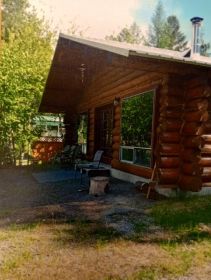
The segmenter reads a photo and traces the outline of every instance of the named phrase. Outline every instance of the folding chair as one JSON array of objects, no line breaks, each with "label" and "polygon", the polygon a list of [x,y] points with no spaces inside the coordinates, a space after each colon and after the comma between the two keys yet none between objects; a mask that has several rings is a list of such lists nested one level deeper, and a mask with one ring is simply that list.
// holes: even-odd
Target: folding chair
[{"label": "folding chair", "polygon": [[81,176],[80,181],[82,184],[82,175],[86,173],[88,171],[86,170],[95,169],[99,169],[101,160],[102,158],[102,156],[104,152],[105,151],[99,150],[97,151],[96,152],[94,156],[93,161],[89,162],[88,161],[83,163],[79,163],[81,162],[75,164],[75,177],[76,179],[76,175],[77,171],[80,171]]}]

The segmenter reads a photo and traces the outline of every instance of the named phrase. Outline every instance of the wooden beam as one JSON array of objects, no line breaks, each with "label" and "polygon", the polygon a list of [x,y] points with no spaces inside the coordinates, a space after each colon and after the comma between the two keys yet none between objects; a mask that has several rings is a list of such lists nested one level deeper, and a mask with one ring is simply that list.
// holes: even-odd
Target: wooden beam
[{"label": "wooden beam", "polygon": [[150,72],[154,72],[166,74],[166,73],[173,74],[177,74],[182,76],[189,75],[195,75],[202,76],[206,73],[207,75],[207,68],[202,66],[190,65],[185,63],[173,61],[168,61],[160,59],[154,58],[139,57],[135,56],[129,57],[128,58],[115,55],[114,54],[112,62],[112,65],[129,69],[129,68]]}]

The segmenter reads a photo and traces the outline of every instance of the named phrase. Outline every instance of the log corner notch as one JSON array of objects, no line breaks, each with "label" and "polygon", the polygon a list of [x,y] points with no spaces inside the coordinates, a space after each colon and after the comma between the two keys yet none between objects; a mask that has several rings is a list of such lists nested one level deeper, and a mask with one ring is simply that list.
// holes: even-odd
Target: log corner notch
[{"label": "log corner notch", "polygon": [[207,79],[197,78],[188,80],[185,84],[185,103],[181,133],[181,156],[179,186],[181,190],[197,192],[201,190],[203,184],[211,180],[211,115],[210,117],[211,109],[211,88]]},{"label": "log corner notch", "polygon": [[183,77],[169,75],[160,89],[160,95],[159,118],[157,132],[158,138],[156,152],[156,157],[158,180],[158,187],[175,189],[175,185],[183,191],[189,191],[196,192],[200,191],[203,186],[211,181],[211,87],[207,78],[195,77],[187,80]]},{"label": "log corner notch", "polygon": [[159,114],[157,130],[157,143],[156,147],[155,156],[157,168],[158,188],[175,189],[175,185],[178,186],[178,180],[180,173],[180,165],[181,143],[181,137],[180,132],[182,128],[182,113],[184,110],[184,81],[182,77],[178,75],[168,75],[163,81],[162,85],[159,89]]}]

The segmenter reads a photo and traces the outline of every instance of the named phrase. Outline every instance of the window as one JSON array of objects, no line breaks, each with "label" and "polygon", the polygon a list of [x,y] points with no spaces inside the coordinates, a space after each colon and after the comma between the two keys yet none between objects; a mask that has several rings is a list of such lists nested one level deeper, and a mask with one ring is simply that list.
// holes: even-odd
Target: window
[{"label": "window", "polygon": [[88,121],[88,114],[86,113],[84,113],[79,115],[78,124],[78,132],[77,130],[78,136],[78,144],[81,145],[81,149],[83,154],[86,154],[87,152],[87,143]]},{"label": "window", "polygon": [[150,91],[122,100],[122,108],[121,131],[121,152],[120,150],[121,161],[143,166],[150,167],[151,165],[151,161],[152,129],[153,109],[154,91]]}]

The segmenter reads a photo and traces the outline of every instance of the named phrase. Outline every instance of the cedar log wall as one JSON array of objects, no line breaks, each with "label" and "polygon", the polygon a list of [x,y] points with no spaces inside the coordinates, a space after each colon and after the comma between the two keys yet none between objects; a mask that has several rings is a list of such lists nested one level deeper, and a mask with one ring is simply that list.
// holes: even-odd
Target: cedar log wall
[{"label": "cedar log wall", "polygon": [[169,75],[163,82],[160,92],[159,103],[159,123],[157,129],[157,142],[156,153],[157,171],[158,181],[159,185],[163,187],[172,188],[177,187],[178,180],[180,173],[180,163],[181,141],[180,133],[182,126],[182,114],[184,106],[184,87],[183,78],[175,75]]},{"label": "cedar log wall", "polygon": [[197,77],[191,78],[180,77],[169,75],[167,80],[163,84],[159,100],[159,124],[157,130],[158,144],[156,148],[156,154],[158,170],[158,182],[160,187],[169,188],[176,188],[179,186],[181,190],[187,191],[200,191],[203,186],[211,186],[211,171],[211,89],[208,78],[201,78]]},{"label": "cedar log wall", "polygon": [[[89,123],[88,146],[88,154],[91,159],[94,153],[94,137],[95,133],[94,129],[95,119],[95,109],[108,104],[113,104],[114,98],[117,97],[121,99],[127,97],[150,90],[157,88],[166,80],[166,74],[150,73],[132,69],[127,69],[119,67],[109,67],[104,71],[103,71],[94,77],[93,81],[83,95],[78,109],[79,113],[88,112],[89,114]],[[140,176],[150,178],[152,169],[120,162],[119,155],[121,136],[121,104],[114,107],[114,121],[113,134],[112,157],[111,165],[114,168]]]},{"label": "cedar log wall", "polygon": [[[95,76],[87,89],[82,96],[78,109],[78,113],[88,112],[89,118],[88,149],[88,155],[91,159],[95,151],[94,134],[95,136],[95,109],[108,104],[112,104],[115,97],[122,99],[148,90],[157,89],[156,94],[159,99],[156,105],[158,120],[157,126],[155,130],[156,146],[153,151],[157,165],[157,179],[160,186],[167,188],[174,188],[179,187],[183,190],[199,191],[204,184],[208,185],[211,179],[211,91],[207,79],[203,79],[192,78],[188,80],[183,76],[141,71],[132,69],[124,69],[120,67],[109,67]],[[114,106],[113,150],[111,167],[143,177],[150,178],[152,169],[124,163],[119,160],[119,156],[121,136],[121,105]]]}]

